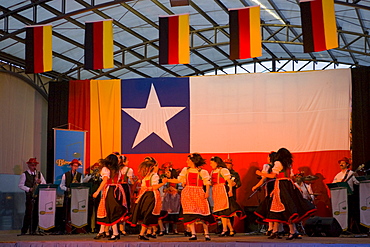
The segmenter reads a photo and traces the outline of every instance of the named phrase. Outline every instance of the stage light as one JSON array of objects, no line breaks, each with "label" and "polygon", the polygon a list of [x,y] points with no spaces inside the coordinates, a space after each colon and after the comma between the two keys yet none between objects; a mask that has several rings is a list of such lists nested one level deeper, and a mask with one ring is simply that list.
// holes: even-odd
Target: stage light
[{"label": "stage light", "polygon": [[189,0],[170,0],[171,7],[184,6],[188,6],[189,4]]}]

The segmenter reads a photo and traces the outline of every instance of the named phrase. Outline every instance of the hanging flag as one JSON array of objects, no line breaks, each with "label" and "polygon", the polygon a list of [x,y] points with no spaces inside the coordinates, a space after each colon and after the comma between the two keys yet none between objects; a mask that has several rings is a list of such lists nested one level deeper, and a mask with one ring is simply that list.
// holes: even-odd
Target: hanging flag
[{"label": "hanging flag", "polygon": [[253,6],[239,9],[229,9],[229,18],[230,40],[230,60],[241,59],[246,59],[251,58],[258,57],[262,55],[262,44],[261,40],[260,17],[260,6]]},{"label": "hanging flag", "polygon": [[301,0],[300,3],[301,14],[301,18],[303,37],[303,45],[305,53],[312,52],[317,52],[332,49],[338,47],[338,42],[336,21],[335,14],[334,4],[334,0]]},{"label": "hanging flag", "polygon": [[112,68],[114,67],[113,52],[113,35],[112,20],[102,20],[104,21],[85,22],[85,47],[84,68],[92,70]]},{"label": "hanging flag", "polygon": [[189,32],[189,14],[185,14],[183,15],[178,15],[159,17],[159,64],[190,64],[190,55]]},{"label": "hanging flag", "polygon": [[26,60],[26,67],[25,69],[26,73],[41,73],[53,70],[52,69],[52,25],[40,25],[36,26],[26,26],[26,55],[25,53]]}]

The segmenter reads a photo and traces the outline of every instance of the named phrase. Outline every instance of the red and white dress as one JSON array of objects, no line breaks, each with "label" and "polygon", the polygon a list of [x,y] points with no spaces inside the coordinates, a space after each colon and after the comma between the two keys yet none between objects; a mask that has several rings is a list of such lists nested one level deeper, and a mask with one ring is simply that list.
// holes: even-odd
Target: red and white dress
[{"label": "red and white dress", "polygon": [[128,211],[127,207],[127,203],[125,194],[122,188],[118,182],[119,173],[115,174],[114,178],[110,178],[110,171],[107,167],[103,167],[100,174],[102,178],[108,177],[107,183],[103,189],[102,193],[102,197],[99,204],[97,214],[97,223],[102,225],[111,226],[123,220]]},{"label": "red and white dress", "polygon": [[234,197],[228,197],[229,186],[226,186],[226,180],[230,179],[231,177],[230,171],[226,168],[217,168],[211,172],[212,184],[212,194],[214,205],[213,210],[213,214],[218,217],[232,217],[237,215],[244,219],[245,215],[242,209],[236,201]]},{"label": "red and white dress", "polygon": [[277,174],[275,183],[273,191],[272,191],[269,199],[265,199],[260,205],[255,212],[255,214],[262,218],[266,222],[278,222],[287,224],[299,222],[308,217],[312,214],[317,210],[314,205],[307,200],[303,198],[303,197],[300,191],[294,184],[290,177],[291,169],[285,170],[284,169],[280,161],[275,161],[274,166],[271,172]]},{"label": "red and white dress", "polygon": [[142,225],[146,227],[158,225],[158,220],[162,218],[161,214],[162,202],[159,190],[157,189],[153,189],[153,185],[159,184],[159,177],[157,173],[151,173],[150,175],[145,177],[142,181],[141,185],[141,189],[133,207],[131,211],[131,217],[127,222],[131,224],[132,226],[136,226],[139,221]]},{"label": "red and white dress", "polygon": [[125,193],[125,195],[127,199],[127,207],[129,211],[131,207],[131,202],[130,198],[131,196],[131,192],[129,184],[129,180],[130,176],[132,179],[133,175],[133,171],[132,168],[125,166],[120,169],[120,173],[119,182],[121,185]]},{"label": "red and white dress", "polygon": [[203,186],[210,185],[210,178],[209,173],[205,170],[196,168],[192,168],[184,167],[178,177],[178,179],[185,187],[182,191],[181,196],[181,200],[182,212],[179,219],[182,219],[185,225],[192,223],[199,220],[207,224],[212,224],[216,223],[215,219],[211,213],[209,203],[205,196]]}]

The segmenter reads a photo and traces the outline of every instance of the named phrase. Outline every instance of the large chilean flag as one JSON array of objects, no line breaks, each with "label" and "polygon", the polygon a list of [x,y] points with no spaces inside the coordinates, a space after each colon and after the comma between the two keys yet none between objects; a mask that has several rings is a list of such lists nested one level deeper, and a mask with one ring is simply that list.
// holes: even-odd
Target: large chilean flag
[{"label": "large chilean flag", "polygon": [[[267,154],[282,147],[289,149],[294,155],[293,171],[304,170],[306,175],[318,175],[320,179],[315,192],[327,194],[325,184],[330,183],[339,169],[337,161],[344,156],[350,157],[351,69],[330,70],[309,72],[241,74],[236,75],[192,77],[186,78],[152,78],[146,79],[73,81],[69,82],[69,118],[68,123],[87,131],[86,167],[116,150],[128,156],[131,166],[135,170],[145,156],[151,155],[161,164],[171,161],[177,169],[185,166],[187,155],[192,152],[200,152],[209,161],[211,156],[218,155],[222,158],[231,158],[234,162],[234,168],[241,175],[243,186],[237,191],[241,205],[256,205],[256,199],[247,200],[252,188],[258,181],[255,174],[255,169],[260,169],[266,161]],[[329,204],[325,196],[323,205]]]}]

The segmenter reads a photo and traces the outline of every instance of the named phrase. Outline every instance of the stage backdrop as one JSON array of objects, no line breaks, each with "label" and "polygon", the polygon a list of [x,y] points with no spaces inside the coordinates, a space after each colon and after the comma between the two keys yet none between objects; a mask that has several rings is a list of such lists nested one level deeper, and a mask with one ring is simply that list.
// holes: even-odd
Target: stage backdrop
[{"label": "stage backdrop", "polygon": [[68,117],[65,121],[86,131],[86,167],[116,150],[128,156],[131,165],[135,170],[145,156],[151,155],[161,164],[169,161],[173,162],[175,168],[184,168],[187,155],[192,152],[200,152],[207,160],[206,169],[210,170],[209,163],[210,156],[218,155],[222,158],[233,158],[235,170],[240,174],[243,185],[237,192],[238,202],[244,206],[255,206],[265,196],[261,193],[248,200],[252,188],[258,181],[254,170],[262,168],[268,153],[285,146],[294,154],[294,172],[301,170],[307,175],[313,174],[320,177],[313,184],[313,191],[321,194],[316,198],[320,215],[330,216],[331,212],[326,183],[330,183],[339,170],[337,160],[350,154],[349,134],[350,130],[351,95],[351,69],[337,69],[331,70],[308,72],[246,74],[181,78],[163,78],[116,80],[94,80],[72,81],[58,85],[52,84],[62,93],[55,98],[68,97],[68,104],[59,107],[67,107]]}]

